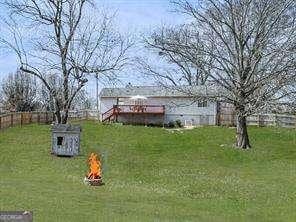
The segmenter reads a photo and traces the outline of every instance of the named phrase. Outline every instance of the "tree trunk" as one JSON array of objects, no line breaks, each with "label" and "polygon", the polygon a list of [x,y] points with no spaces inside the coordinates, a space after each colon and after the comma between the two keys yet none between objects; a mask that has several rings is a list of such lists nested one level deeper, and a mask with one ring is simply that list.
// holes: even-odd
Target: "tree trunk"
[{"label": "tree trunk", "polygon": [[59,124],[67,124],[68,120],[68,115],[69,117],[68,110],[64,111],[57,110],[55,111],[56,123]]},{"label": "tree trunk", "polygon": [[62,120],[62,124],[67,124],[68,120],[68,116],[69,110],[67,109],[63,111]]},{"label": "tree trunk", "polygon": [[249,138],[247,128],[247,124],[246,117],[243,115],[238,115],[237,124],[237,130],[236,141],[236,145],[238,148],[247,149],[251,148],[250,141],[249,143]]},{"label": "tree trunk", "polygon": [[62,121],[61,114],[60,110],[56,110],[55,112],[56,122],[57,124],[61,124]]}]

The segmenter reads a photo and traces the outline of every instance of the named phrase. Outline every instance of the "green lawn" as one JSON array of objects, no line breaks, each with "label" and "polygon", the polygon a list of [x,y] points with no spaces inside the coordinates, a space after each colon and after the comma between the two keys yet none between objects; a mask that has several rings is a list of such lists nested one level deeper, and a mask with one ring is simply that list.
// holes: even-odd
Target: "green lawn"
[{"label": "green lawn", "polygon": [[[50,155],[50,127],[45,125],[31,125],[13,128],[0,132],[0,210],[32,210],[34,214],[34,221],[66,222],[79,221],[83,222],[102,221],[236,221],[296,221],[296,131],[276,128],[249,128],[253,149],[248,151],[237,150],[231,147],[234,140],[234,129],[215,127],[205,127],[183,132],[170,132],[161,128],[147,128],[139,126],[101,125],[94,122],[83,122],[82,155],[76,158],[60,158]],[[103,153],[104,177],[105,186],[100,187],[91,187],[83,184],[83,178],[88,169],[86,159],[91,151]]]}]

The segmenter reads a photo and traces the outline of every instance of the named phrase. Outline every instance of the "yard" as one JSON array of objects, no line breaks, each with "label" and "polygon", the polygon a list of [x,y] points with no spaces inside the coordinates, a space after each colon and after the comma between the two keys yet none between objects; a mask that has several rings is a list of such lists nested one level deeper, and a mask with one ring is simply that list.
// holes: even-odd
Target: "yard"
[{"label": "yard", "polygon": [[[46,125],[30,125],[12,128],[0,132],[0,210],[33,210],[34,221],[59,221],[63,222],[82,221],[286,221],[296,221],[296,130],[273,128],[250,128],[250,135],[253,149],[248,151],[235,150],[231,147],[234,140],[234,129],[218,127],[203,127],[192,130],[171,132],[161,128],[149,128],[137,126],[103,125],[89,121],[81,123],[83,127],[82,144],[82,155],[76,158],[60,158],[50,155],[50,127]],[[83,184],[83,177],[88,170],[87,157],[93,151],[103,154],[103,178],[106,185],[99,187],[90,187]]]}]

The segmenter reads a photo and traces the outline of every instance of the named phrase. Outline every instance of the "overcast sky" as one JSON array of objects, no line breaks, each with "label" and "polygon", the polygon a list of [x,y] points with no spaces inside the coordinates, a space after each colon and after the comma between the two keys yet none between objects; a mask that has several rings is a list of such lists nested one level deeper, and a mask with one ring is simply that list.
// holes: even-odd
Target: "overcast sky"
[{"label": "overcast sky", "polygon": [[[118,28],[121,32],[126,32],[134,34],[138,34],[143,33],[150,31],[159,26],[163,24],[176,24],[182,22],[182,16],[176,16],[176,14],[172,12],[173,8],[169,0],[96,0],[98,6],[102,5],[111,11],[116,11],[117,16],[116,21]],[[14,54],[0,53],[0,81],[7,73],[15,71],[17,66]],[[93,86],[91,83],[88,87],[88,91],[92,91]],[[0,14],[3,13],[3,7],[1,11],[1,6],[0,6]]]}]

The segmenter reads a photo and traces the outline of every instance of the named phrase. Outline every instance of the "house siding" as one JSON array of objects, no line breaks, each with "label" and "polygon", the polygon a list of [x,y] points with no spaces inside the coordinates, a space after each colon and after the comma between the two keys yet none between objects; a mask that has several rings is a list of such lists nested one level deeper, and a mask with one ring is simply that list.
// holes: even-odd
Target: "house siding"
[{"label": "house siding", "polygon": [[109,110],[114,106],[112,105],[116,105],[117,101],[117,99],[115,98],[101,98],[100,101],[100,115],[101,113],[100,118],[101,118],[103,113],[107,112]]},{"label": "house siding", "polygon": [[[145,103],[147,105],[165,105],[165,113],[164,117],[157,115],[151,115],[147,116],[143,115],[136,115],[138,114],[131,115],[119,116],[118,121],[123,122],[135,123],[139,123],[144,122],[158,124],[163,122],[168,123],[172,121],[180,120],[183,125],[216,125],[217,103],[213,102],[207,101],[207,107],[198,107],[198,102],[193,102],[191,98],[185,97],[149,97]],[[113,107],[117,102],[117,98],[105,97],[107,98],[101,98],[100,101],[101,115],[107,111]],[[120,98],[121,105],[132,105],[132,101],[129,100],[129,98]]]}]

